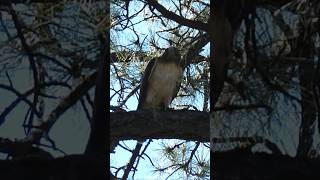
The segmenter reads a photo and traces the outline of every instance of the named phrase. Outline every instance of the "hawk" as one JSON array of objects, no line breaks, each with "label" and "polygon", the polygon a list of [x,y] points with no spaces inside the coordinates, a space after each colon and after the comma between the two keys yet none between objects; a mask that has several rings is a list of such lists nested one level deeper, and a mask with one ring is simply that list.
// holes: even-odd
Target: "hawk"
[{"label": "hawk", "polygon": [[[177,48],[173,47],[168,47],[165,51],[162,56],[157,58],[153,58],[148,64],[145,70],[145,72],[140,85],[140,93],[138,105],[137,110],[155,109],[160,110],[164,110],[168,109],[171,102],[176,96],[180,88],[183,71],[183,66],[181,60],[181,56]],[[141,149],[143,143],[146,139],[137,139],[138,143],[133,151],[132,156],[129,161],[127,167],[124,172],[124,177],[128,176]]]},{"label": "hawk", "polygon": [[165,50],[162,56],[153,59],[149,62],[147,66],[141,83],[139,101],[137,109],[152,109],[163,110],[168,109],[170,104],[177,94],[180,88],[183,71],[181,56],[178,49],[174,47],[170,47]]}]

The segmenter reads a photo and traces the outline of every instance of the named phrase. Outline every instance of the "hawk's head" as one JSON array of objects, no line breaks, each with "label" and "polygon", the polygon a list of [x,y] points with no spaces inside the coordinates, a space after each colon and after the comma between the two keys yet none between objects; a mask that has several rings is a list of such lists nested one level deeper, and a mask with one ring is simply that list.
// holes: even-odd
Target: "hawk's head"
[{"label": "hawk's head", "polygon": [[167,48],[161,57],[161,58],[167,62],[174,62],[179,63],[181,59],[181,55],[179,51],[176,47],[170,47],[168,48]]}]

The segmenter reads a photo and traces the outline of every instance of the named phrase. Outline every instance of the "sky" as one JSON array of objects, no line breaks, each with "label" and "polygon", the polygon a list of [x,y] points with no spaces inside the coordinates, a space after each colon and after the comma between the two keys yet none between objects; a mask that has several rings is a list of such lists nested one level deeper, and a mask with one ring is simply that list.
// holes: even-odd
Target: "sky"
[{"label": "sky", "polygon": [[[84,152],[87,140],[89,136],[90,130],[89,125],[81,108],[78,102],[78,106],[73,107],[69,109],[66,113],[62,115],[54,125],[50,132],[49,136],[56,142],[57,148],[60,148],[68,154],[80,154]],[[22,126],[24,119],[25,114],[28,106],[22,101],[7,117],[5,122],[0,127],[0,137],[6,138],[10,138],[11,140],[24,138],[25,134]],[[31,88],[32,76],[26,65],[26,69],[21,69],[15,72],[10,74],[13,77],[12,80],[14,87],[23,92],[27,91]],[[1,101],[0,106],[0,110],[1,110],[8,106],[13,100],[17,98],[14,94],[5,90],[0,89],[0,97]],[[46,104],[46,117],[50,111],[56,104],[51,102]],[[0,77],[0,84],[9,84],[7,79],[4,77]],[[48,150],[53,153],[54,156],[64,156],[60,153],[46,148],[44,149]],[[47,141],[41,141],[45,144],[50,145]],[[29,99],[33,98],[29,95]]]}]

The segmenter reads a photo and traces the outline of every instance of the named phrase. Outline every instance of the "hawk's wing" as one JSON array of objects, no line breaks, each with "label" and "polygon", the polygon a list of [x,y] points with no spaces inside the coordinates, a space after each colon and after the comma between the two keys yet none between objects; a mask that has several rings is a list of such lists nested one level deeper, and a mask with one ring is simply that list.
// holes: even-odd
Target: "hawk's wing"
[{"label": "hawk's wing", "polygon": [[153,69],[154,68],[156,59],[154,58],[151,60],[150,60],[145,70],[145,74],[143,76],[140,86],[140,92],[138,106],[137,108],[138,110],[142,108],[143,103],[147,96],[148,81]]},{"label": "hawk's wing", "polygon": [[[182,73],[178,78],[178,82],[177,80],[176,85],[172,95],[172,98],[171,103],[173,100],[177,95],[180,89],[182,78]],[[183,69],[180,67],[179,67],[179,68]]]}]

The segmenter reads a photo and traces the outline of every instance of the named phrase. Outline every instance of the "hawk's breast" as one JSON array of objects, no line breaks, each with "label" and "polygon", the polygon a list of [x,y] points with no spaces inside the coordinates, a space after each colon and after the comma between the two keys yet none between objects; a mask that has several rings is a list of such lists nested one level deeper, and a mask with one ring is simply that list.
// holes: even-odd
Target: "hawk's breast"
[{"label": "hawk's breast", "polygon": [[171,102],[171,101],[177,90],[176,88],[180,85],[182,74],[182,70],[176,63],[172,62],[168,63],[156,63],[156,64],[150,77],[148,81],[148,88],[147,93],[146,100],[145,102],[148,107],[153,107],[157,108],[163,104],[167,108]]}]

